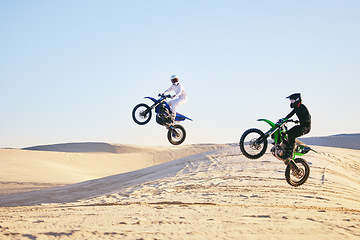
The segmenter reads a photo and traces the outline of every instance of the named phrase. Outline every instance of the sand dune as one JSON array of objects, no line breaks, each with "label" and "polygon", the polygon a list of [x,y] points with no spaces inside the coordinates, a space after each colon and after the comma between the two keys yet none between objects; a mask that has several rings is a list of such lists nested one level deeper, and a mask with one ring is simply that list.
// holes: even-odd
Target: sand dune
[{"label": "sand dune", "polygon": [[[13,160],[18,158],[32,161],[45,154],[44,160],[59,157],[69,164],[69,154],[74,158],[77,154],[91,163],[101,169],[101,161],[97,162],[88,155],[100,157],[118,156],[125,161],[127,157],[152,159],[153,165],[118,174],[36,191],[6,195],[0,198],[0,239],[66,239],[70,238],[77,239],[262,239],[358,239],[360,235],[360,150],[313,146],[320,154],[310,153],[303,157],[309,162],[311,170],[310,178],[304,185],[294,188],[287,184],[284,177],[285,165],[267,152],[260,160],[247,160],[236,145],[191,145],[178,148],[151,148],[146,151],[118,154],[105,152],[99,153],[47,152],[16,150],[0,150],[1,159]],[[57,176],[47,178],[57,184]],[[76,168],[77,158],[70,166]],[[177,159],[170,161],[163,160],[170,158]],[[163,158],[160,162],[154,160]],[[35,165],[31,171],[36,171]],[[86,173],[92,172],[87,168]]]},{"label": "sand dune", "polygon": [[303,142],[310,145],[314,145],[332,147],[340,148],[353,149],[360,150],[360,134],[339,134],[337,135],[328,136],[324,137],[320,137],[300,138]]},{"label": "sand dune", "polygon": [[113,144],[98,142],[89,142],[83,143],[68,143],[48,145],[43,145],[24,148],[22,150],[44,151],[53,152],[67,152],[88,153],[132,153],[143,152],[154,151],[154,147],[134,146],[136,145]]},{"label": "sand dune", "polygon": [[169,147],[147,147],[131,145],[119,145],[100,143],[72,143],[26,148],[33,150],[10,149],[0,149],[0,195],[22,191],[47,188],[53,186],[65,185],[132,171],[144,168],[199,153],[226,147],[228,145],[202,144],[189,146]]}]

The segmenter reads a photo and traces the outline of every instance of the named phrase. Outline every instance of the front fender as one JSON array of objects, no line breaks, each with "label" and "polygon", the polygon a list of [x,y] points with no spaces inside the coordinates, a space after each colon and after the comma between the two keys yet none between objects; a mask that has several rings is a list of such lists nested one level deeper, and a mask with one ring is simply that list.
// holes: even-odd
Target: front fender
[{"label": "front fender", "polygon": [[263,121],[269,124],[272,128],[276,127],[276,124],[269,120],[265,119],[259,119],[256,121]]},{"label": "front fender", "polygon": [[[270,130],[265,134],[267,135],[274,131],[277,126],[276,124],[269,120],[265,119],[259,119],[256,121],[263,121],[267,123],[271,126],[271,130]],[[280,131],[279,130],[275,131],[275,132],[271,134],[271,138],[273,138],[276,143],[280,143],[281,142],[280,135]]]},{"label": "front fender", "polygon": [[157,99],[150,97],[143,97],[149,99],[155,102],[156,104],[157,100]]}]

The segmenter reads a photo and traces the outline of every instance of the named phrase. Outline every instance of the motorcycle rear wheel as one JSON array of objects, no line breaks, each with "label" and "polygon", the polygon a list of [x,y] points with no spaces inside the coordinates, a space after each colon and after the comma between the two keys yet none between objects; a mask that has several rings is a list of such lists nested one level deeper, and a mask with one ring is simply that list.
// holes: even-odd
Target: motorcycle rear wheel
[{"label": "motorcycle rear wheel", "polygon": [[184,142],[184,141],[186,137],[186,132],[183,126],[179,125],[173,125],[175,126],[170,127],[168,131],[167,137],[169,142],[174,145],[179,145]]},{"label": "motorcycle rear wheel", "polygon": [[[245,131],[241,137],[239,144],[240,145],[240,149],[244,156],[250,159],[257,159],[264,155],[265,152],[267,148],[268,143],[264,133],[261,130],[253,128],[246,131]],[[261,143],[257,143],[257,141],[262,139]]]},{"label": "motorcycle rear wheel", "polygon": [[151,108],[146,104],[142,103],[135,106],[132,112],[132,117],[135,122],[136,123],[140,125],[144,125],[148,123],[151,119],[152,115]]},{"label": "motorcycle rear wheel", "polygon": [[310,168],[308,164],[305,159],[299,158],[295,158],[293,161],[295,162],[299,170],[298,171],[292,168],[290,162],[287,166],[285,173],[285,177],[287,182],[292,186],[296,187],[301,185],[305,183],[307,180],[309,176],[310,172]]}]

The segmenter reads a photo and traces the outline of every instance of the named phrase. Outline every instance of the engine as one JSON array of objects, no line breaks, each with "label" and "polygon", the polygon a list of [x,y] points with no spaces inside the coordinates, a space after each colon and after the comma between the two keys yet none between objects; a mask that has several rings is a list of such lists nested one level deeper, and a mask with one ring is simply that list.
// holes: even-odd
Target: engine
[{"label": "engine", "polygon": [[271,149],[271,153],[278,159],[283,161],[285,159],[281,158],[285,155],[286,150],[285,149],[285,145],[283,144],[279,144],[275,143],[275,144]]},{"label": "engine", "polygon": [[171,123],[171,118],[169,110],[165,107],[166,106],[161,105],[159,106],[159,110],[156,116],[156,122],[161,125],[165,125]]}]

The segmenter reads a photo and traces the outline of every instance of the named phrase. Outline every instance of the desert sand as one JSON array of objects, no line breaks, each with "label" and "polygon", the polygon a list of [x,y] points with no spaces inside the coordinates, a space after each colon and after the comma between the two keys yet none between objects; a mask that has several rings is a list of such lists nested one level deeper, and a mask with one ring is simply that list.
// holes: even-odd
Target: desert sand
[{"label": "desert sand", "polygon": [[287,184],[284,177],[285,165],[267,152],[262,158],[255,160],[246,159],[241,153],[237,144],[210,144],[161,147],[148,147],[124,145],[86,143],[78,145],[71,144],[44,146],[28,149],[0,149],[0,239],[265,239],[360,239],[360,150],[319,146],[312,146],[318,153],[311,152],[303,157],[309,162],[311,170],[310,177],[304,185],[295,188]]}]

